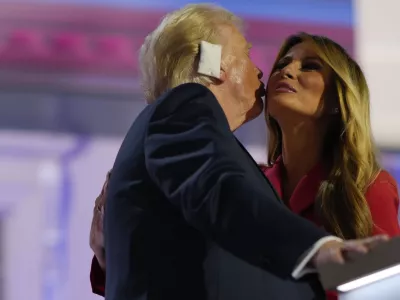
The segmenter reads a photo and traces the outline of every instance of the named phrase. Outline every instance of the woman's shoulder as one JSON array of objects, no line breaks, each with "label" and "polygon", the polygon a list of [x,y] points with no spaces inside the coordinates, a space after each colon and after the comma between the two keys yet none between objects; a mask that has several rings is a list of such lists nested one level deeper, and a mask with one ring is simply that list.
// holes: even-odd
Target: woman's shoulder
[{"label": "woman's shoulder", "polygon": [[396,180],[394,178],[389,172],[382,170],[377,175],[373,182],[371,183],[366,192],[365,197],[371,212],[372,217],[374,224],[374,234],[388,234],[391,236],[400,235],[400,230],[398,220],[398,216],[399,198]]},{"label": "woman's shoulder", "polygon": [[397,206],[399,202],[397,183],[394,177],[390,173],[385,170],[381,170],[374,179],[368,187],[366,191],[365,196],[367,201],[370,206],[375,204],[380,205],[394,201],[395,205]]},{"label": "woman's shoulder", "polygon": [[391,189],[395,189],[397,193],[397,183],[395,179],[389,172],[385,170],[381,170],[376,176],[374,180],[372,181],[367,190],[367,192],[373,190],[380,188],[378,189],[380,189],[386,186]]}]

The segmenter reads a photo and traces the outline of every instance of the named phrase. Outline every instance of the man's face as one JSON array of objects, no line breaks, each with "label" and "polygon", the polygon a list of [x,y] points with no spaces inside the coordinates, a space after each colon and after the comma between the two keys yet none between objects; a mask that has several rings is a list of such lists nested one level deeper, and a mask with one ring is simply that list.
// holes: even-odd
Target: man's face
[{"label": "man's face", "polygon": [[226,26],[222,29],[223,51],[223,60],[222,65],[225,72],[226,78],[225,84],[227,89],[229,89],[230,96],[235,100],[235,104],[240,106],[241,113],[246,114],[246,120],[250,120],[258,116],[263,111],[263,104],[262,97],[264,96],[265,90],[263,83],[261,81],[262,73],[255,65],[250,58],[249,53],[251,46],[240,31],[236,27],[230,26]]}]

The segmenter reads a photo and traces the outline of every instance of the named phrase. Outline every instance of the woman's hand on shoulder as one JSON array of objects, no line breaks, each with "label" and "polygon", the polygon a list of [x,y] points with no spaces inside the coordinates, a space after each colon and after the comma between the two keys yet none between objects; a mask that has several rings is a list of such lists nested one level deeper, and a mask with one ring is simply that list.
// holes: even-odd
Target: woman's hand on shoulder
[{"label": "woman's hand on shoulder", "polygon": [[93,216],[91,226],[90,235],[90,239],[89,244],[95,255],[101,268],[104,270],[105,268],[105,258],[104,245],[103,224],[104,208],[106,197],[106,193],[111,172],[108,172],[107,176],[102,189],[99,195],[96,199],[95,204],[93,211]]}]

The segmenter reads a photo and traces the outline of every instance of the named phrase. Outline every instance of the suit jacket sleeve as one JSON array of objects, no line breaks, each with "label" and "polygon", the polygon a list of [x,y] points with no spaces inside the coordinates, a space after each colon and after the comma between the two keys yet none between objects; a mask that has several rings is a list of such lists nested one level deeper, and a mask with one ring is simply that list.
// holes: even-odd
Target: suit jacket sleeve
[{"label": "suit jacket sleeve", "polygon": [[[236,160],[229,146],[233,137],[221,108],[211,92],[203,86],[198,93],[181,91],[181,94],[191,94],[190,99],[186,99],[172,111],[164,112],[161,105],[156,108],[149,125],[145,142],[145,154],[146,164],[149,174],[171,203],[179,209],[186,221],[222,247],[236,256],[254,265],[268,270],[281,277],[290,277],[300,257],[317,241],[327,234],[300,217],[293,214],[277,200],[275,195],[265,186],[256,186],[246,178],[242,164]],[[177,92],[170,95],[172,103]],[[189,88],[184,86],[179,89]]]},{"label": "suit jacket sleeve", "polygon": [[366,193],[366,199],[370,209],[374,225],[374,234],[387,234],[390,236],[396,236],[400,234],[398,215],[399,199],[396,182],[386,171],[382,171],[368,189]]},{"label": "suit jacket sleeve", "polygon": [[93,293],[98,295],[100,296],[104,296],[105,294],[105,273],[100,266],[95,256],[94,256],[92,260],[91,268],[90,273],[90,279],[92,290]]}]

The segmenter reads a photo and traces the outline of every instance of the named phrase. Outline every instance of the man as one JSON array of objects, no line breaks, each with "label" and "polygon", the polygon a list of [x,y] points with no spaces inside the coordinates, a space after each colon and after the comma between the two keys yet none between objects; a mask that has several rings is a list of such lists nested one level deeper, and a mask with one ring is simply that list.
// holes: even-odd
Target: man
[{"label": "man", "polygon": [[[343,263],[343,250],[362,252],[367,251],[369,241],[342,242],[289,211],[278,198],[273,189],[250,156],[231,132],[262,112],[263,85],[260,81],[262,74],[249,58],[249,46],[241,31],[242,25],[240,19],[224,9],[208,5],[190,5],[168,15],[153,33],[146,38],[140,54],[145,95],[149,104],[137,118],[126,135],[115,161],[107,192],[104,228],[105,238],[106,300],[160,299],[189,300],[219,299],[224,300],[292,299],[320,299],[324,297],[314,279],[303,277],[305,272],[327,262]],[[102,249],[96,253],[100,257],[104,254]]]}]

